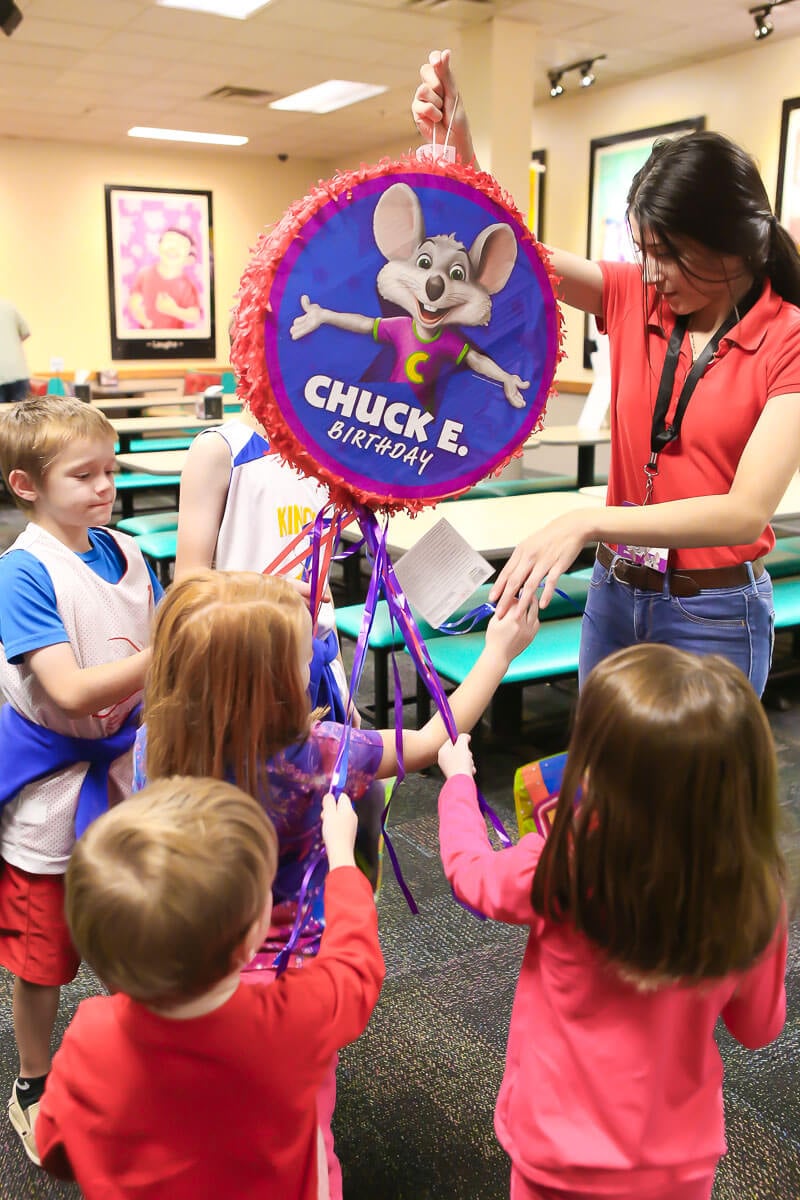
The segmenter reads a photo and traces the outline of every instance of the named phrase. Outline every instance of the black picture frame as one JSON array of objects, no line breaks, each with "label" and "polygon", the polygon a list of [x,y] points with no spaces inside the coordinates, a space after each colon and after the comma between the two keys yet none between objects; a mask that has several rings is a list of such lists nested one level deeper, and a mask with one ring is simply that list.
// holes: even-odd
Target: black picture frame
[{"label": "black picture frame", "polygon": [[545,197],[546,187],[547,153],[543,148],[531,152],[529,201],[528,218],[528,227],[538,241],[544,241]]},{"label": "black picture frame", "polygon": [[212,192],[201,190],[105,184],[105,202],[109,304],[112,360],[216,359]]},{"label": "black picture frame", "polygon": [[[705,128],[705,116],[695,116],[659,125],[593,139],[590,143],[590,161],[587,239],[587,257],[594,260],[608,258],[618,261],[633,261],[633,251],[628,234],[626,218],[626,195],[633,176],[647,159],[654,143],[659,138],[678,136]],[[583,360],[584,367],[591,368],[591,355],[596,345],[597,328],[593,317],[587,315],[585,322]]]},{"label": "black picture frame", "polygon": [[779,221],[789,232],[800,249],[800,97],[783,100],[782,106],[779,159],[776,192],[775,211]]}]

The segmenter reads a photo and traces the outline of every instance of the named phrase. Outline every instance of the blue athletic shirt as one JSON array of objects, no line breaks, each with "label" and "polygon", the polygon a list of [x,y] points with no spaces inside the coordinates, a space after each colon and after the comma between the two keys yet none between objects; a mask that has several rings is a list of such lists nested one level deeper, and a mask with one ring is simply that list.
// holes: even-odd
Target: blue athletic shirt
[{"label": "blue athletic shirt", "polygon": [[[0,637],[8,662],[19,663],[25,654],[47,646],[70,641],[58,611],[55,591],[50,574],[42,562],[28,551],[11,549],[0,557]],[[104,528],[92,528],[87,531],[92,549],[77,555],[100,578],[112,584],[119,583],[126,566],[125,559],[112,534]],[[163,595],[163,590],[150,566],[146,562],[156,605]]]}]

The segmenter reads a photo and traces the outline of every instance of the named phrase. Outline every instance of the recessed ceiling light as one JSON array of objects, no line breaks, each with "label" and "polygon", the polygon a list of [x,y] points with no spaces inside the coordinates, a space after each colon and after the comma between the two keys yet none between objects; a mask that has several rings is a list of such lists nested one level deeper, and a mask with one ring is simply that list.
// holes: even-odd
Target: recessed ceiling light
[{"label": "recessed ceiling light", "polygon": [[157,4],[164,7],[176,8],[216,15],[243,20],[247,18],[260,9],[267,6],[272,0],[156,0]]},{"label": "recessed ceiling light", "polygon": [[249,139],[244,136],[229,135],[153,127],[137,127],[128,130],[128,136],[149,139],[233,146],[246,145]]},{"label": "recessed ceiling light", "polygon": [[329,80],[325,82],[270,103],[270,108],[280,110],[306,112],[317,114],[324,114],[351,105],[387,91],[388,87],[341,80]]}]

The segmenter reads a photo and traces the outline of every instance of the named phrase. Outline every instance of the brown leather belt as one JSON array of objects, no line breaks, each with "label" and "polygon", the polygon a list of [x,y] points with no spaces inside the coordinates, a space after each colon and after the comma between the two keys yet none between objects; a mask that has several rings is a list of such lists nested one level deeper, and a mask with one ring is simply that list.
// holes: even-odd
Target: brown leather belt
[{"label": "brown leather belt", "polygon": [[[689,597],[698,594],[701,590],[730,588],[744,586],[750,579],[746,563],[742,563],[725,567],[695,570],[667,569],[670,593],[680,597]],[[664,573],[643,565],[637,565],[616,556],[613,550],[604,543],[599,543],[597,551],[597,560],[606,568],[613,566],[613,575],[619,581],[644,591],[662,592],[664,584]],[[757,579],[764,573],[765,565],[763,557],[752,561],[753,578]]]}]

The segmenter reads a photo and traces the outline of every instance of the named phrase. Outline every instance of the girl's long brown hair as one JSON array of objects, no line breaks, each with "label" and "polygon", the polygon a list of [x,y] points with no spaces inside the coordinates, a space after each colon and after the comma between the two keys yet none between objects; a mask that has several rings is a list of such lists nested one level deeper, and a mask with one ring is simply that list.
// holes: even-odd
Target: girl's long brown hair
[{"label": "girl's long brown hair", "polygon": [[580,697],[554,824],[532,882],[534,911],[556,922],[570,921],[618,965],[641,979],[699,981],[747,968],[770,941],[780,917],[783,900],[783,862],[778,843],[779,810],[776,754],[768,722],[758,699],[744,675],[727,660],[715,654],[701,658],[664,645],[640,645],[614,653],[593,670]]},{"label": "girl's long brown hair", "polygon": [[153,657],[145,689],[144,716],[147,726],[147,780],[174,775],[228,779],[253,796],[265,788],[267,759],[308,735],[311,722],[310,704],[300,665],[302,620],[306,607],[297,592],[283,579],[246,572],[201,571],[172,586],[157,610],[153,642]]}]

